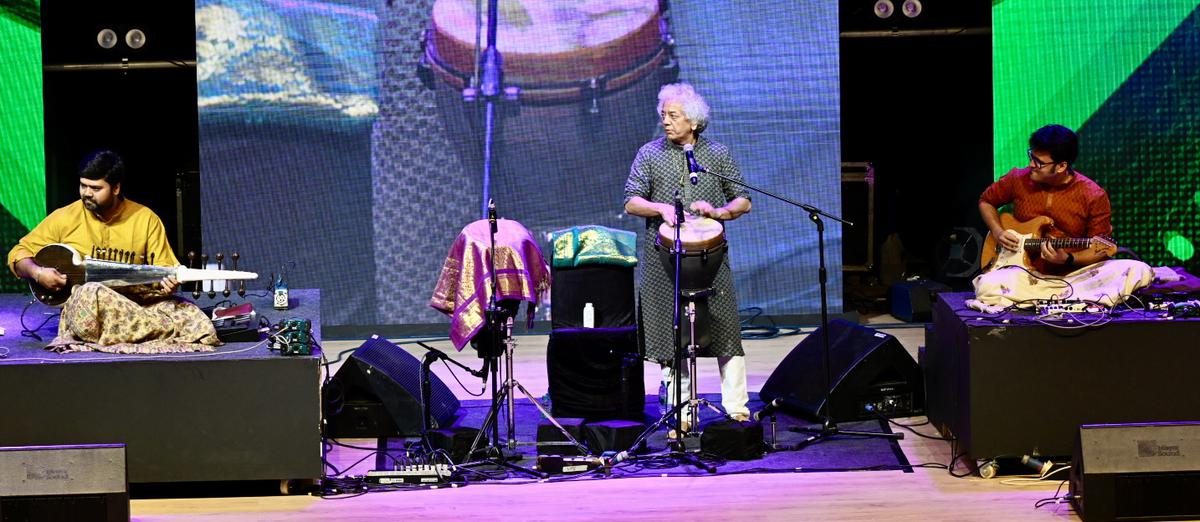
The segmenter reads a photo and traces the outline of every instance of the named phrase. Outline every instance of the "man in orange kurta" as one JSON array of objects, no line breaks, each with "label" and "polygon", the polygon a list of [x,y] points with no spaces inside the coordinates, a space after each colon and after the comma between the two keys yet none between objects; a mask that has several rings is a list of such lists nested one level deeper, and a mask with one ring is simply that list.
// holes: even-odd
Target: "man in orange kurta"
[{"label": "man in orange kurta", "polygon": [[[997,207],[1012,203],[1014,217],[1022,223],[1043,215],[1052,219],[1055,230],[1049,235],[1076,238],[1109,237],[1112,233],[1110,201],[1105,189],[1073,168],[1079,149],[1078,135],[1062,125],[1047,125],[1034,132],[1029,139],[1029,166],[1012,170],[985,190],[978,203],[981,216],[998,245],[1009,252],[1023,251],[1023,238],[1014,231],[1003,229]],[[1153,271],[1141,261],[1109,259],[1106,252],[1096,248],[1074,249],[1055,248],[1049,241],[1041,243],[1040,251],[1029,255],[1038,259],[1035,270],[1013,265],[992,270],[980,275],[973,281],[977,299],[968,301],[968,305],[980,309],[1027,303],[1035,299],[1073,299],[1097,302],[1109,306],[1122,302],[1134,291],[1149,284],[1153,278]]]}]

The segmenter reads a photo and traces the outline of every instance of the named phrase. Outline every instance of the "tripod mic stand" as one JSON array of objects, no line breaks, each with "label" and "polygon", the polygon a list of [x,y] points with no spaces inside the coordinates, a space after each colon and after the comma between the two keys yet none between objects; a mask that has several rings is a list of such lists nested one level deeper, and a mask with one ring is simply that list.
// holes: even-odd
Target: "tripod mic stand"
[{"label": "tripod mic stand", "polygon": [[852,227],[852,222],[833,215],[811,205],[801,203],[718,173],[705,171],[714,176],[800,208],[808,212],[810,221],[815,224],[818,236],[819,280],[821,307],[821,333],[823,348],[823,385],[824,399],[822,408],[824,413],[821,427],[816,429],[795,427],[789,428],[790,431],[810,434],[808,437],[790,449],[799,449],[824,439],[838,435],[847,435],[893,439],[903,439],[903,433],[886,433],[844,430],[840,429],[832,419],[831,396],[832,381],[830,363],[829,330],[827,284],[827,271],[825,263],[824,228],[823,216]]},{"label": "tripod mic stand", "polygon": [[[488,259],[491,290],[490,304],[486,312],[486,325],[473,341],[485,361],[485,369],[490,369],[492,385],[492,404],[468,454],[471,459],[480,449],[480,444],[486,435],[490,435],[489,445],[483,449],[487,456],[484,460],[463,464],[467,466],[482,464],[492,464],[540,477],[544,474],[507,462],[521,458],[516,451],[514,389],[520,390],[526,397],[560,432],[569,445],[577,446],[585,455],[591,453],[573,437],[514,377],[513,358],[516,342],[512,335],[513,319],[520,301],[506,300],[503,306],[499,300],[496,261],[497,254],[495,237],[499,229],[494,201],[489,201],[487,207],[490,241]],[[498,421],[502,406],[507,411],[507,444],[501,444]],[[504,384],[500,385],[500,357],[504,357]]]},{"label": "tripod mic stand", "polygon": [[[721,415],[727,414],[706,399],[698,397],[697,372],[696,358],[699,347],[696,335],[696,301],[712,294],[712,288],[683,290],[681,283],[683,247],[681,234],[684,218],[683,206],[680,191],[676,190],[674,197],[675,216],[674,237],[672,251],[674,270],[673,322],[675,345],[673,363],[674,406],[653,423],[637,437],[627,454],[631,453],[638,448],[648,436],[664,424],[674,428],[677,438],[669,444],[672,457],[711,473],[716,473],[716,467],[701,460],[693,454],[701,451],[698,428],[699,422],[699,407],[703,405]],[[687,301],[687,311],[689,330],[687,354],[690,399],[685,403],[682,399],[682,367],[684,363],[684,350],[682,328],[683,300]],[[687,407],[689,422],[685,424],[683,409]],[[674,427],[669,421],[674,417]]]}]

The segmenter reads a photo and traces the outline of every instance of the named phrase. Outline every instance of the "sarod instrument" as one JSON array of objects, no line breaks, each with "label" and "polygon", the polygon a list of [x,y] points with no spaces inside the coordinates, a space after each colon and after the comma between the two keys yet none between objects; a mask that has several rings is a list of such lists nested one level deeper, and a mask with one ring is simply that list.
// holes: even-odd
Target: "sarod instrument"
[{"label": "sarod instrument", "polygon": [[196,269],[179,266],[171,267],[100,260],[82,256],[71,246],[56,243],[48,245],[40,250],[33,259],[40,266],[54,269],[66,276],[68,282],[56,292],[30,280],[30,288],[35,298],[50,306],[60,306],[70,297],[73,287],[89,282],[98,282],[108,286],[127,286],[159,282],[163,277],[172,276],[180,282],[211,280],[257,280],[258,274],[251,272],[228,270]]}]

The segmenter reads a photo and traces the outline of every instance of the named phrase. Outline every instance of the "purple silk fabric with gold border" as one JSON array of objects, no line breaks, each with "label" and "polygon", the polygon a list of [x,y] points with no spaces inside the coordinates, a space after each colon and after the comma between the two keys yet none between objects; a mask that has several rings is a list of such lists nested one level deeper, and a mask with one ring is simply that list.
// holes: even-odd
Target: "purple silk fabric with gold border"
[{"label": "purple silk fabric with gold border", "polygon": [[[486,310],[491,299],[491,277],[488,259],[491,243],[488,220],[478,220],[466,226],[451,246],[429,305],[451,317],[450,337],[456,349],[461,350],[484,325]],[[528,230],[515,220],[498,219],[495,239],[497,300],[526,301],[535,305],[539,302],[539,296],[550,288],[551,280],[549,268],[537,243]],[[533,312],[530,306],[530,319]]]}]

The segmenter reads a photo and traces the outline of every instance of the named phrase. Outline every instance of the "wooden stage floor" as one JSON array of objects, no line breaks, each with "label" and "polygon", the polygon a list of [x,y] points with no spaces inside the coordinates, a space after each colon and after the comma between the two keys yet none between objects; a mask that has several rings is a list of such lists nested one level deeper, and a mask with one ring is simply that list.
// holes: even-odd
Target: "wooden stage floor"
[{"label": "wooden stage floor", "polygon": [[[604,479],[513,485],[477,482],[462,488],[374,493],[349,499],[329,500],[304,495],[224,498],[133,499],[132,515],[136,521],[304,521],[315,520],[364,521],[416,519],[427,520],[668,520],[848,520],[881,521],[1078,520],[1068,503],[1034,509],[1037,500],[1054,496],[1060,480],[1022,481],[1004,476],[992,479],[951,477],[945,469],[916,468],[914,474],[895,471],[751,474],[707,477],[667,477]],[[757,392],[781,359],[802,339],[801,335],[746,342],[749,390]],[[515,377],[536,397],[546,393],[545,336],[520,336],[518,340]],[[911,464],[950,462],[950,443],[908,435],[900,444]],[[913,355],[924,342],[923,328],[880,328],[897,337]],[[700,360],[700,393],[719,393],[715,360]],[[324,345],[331,360],[362,343],[338,340]],[[461,399],[469,398],[439,364],[433,369]],[[657,365],[646,365],[646,392],[657,391]],[[478,358],[469,350],[456,357],[469,366],[478,367]],[[334,463],[340,467],[357,460],[355,455],[339,452]],[[870,319],[871,324],[896,325],[890,316]],[[463,379],[477,393],[479,380]],[[896,420],[905,423],[921,423],[925,417]],[[433,346],[453,353],[448,341]],[[365,464],[350,471],[358,474],[368,470]],[[929,425],[916,429],[936,436]]]}]

